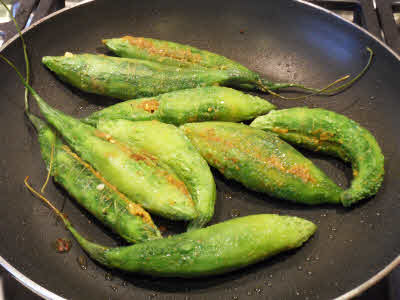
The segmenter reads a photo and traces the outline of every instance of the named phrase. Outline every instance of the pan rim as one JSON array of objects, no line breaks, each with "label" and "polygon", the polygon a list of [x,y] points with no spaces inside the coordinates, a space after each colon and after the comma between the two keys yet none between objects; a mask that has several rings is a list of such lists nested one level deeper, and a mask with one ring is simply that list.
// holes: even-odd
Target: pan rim
[{"label": "pan rim", "polygon": [[12,275],[17,281],[37,295],[45,299],[58,300],[65,300],[67,299],[61,297],[45,288],[39,284],[35,282],[15,268],[7,261],[0,255],[0,265]]},{"label": "pan rim", "polygon": [[[398,266],[400,266],[400,254],[395,258],[384,268],[369,279],[338,297],[334,300],[344,300],[351,299],[362,294],[362,293],[376,284],[385,277]],[[377,42],[382,46],[400,62],[400,55],[398,54],[391,48],[381,40],[371,33],[364,28],[338,15],[327,9],[310,2],[306,0],[294,0],[294,1],[321,11],[335,17],[348,24],[356,28],[373,39]]]},{"label": "pan rim", "polygon": [[[0,265],[6,270],[19,282],[34,293],[45,299],[66,300],[35,282],[19,271],[0,255]],[[376,284],[385,277],[398,266],[400,266],[400,254],[387,265],[377,273],[367,280],[356,287],[334,299],[337,300],[342,300],[351,299],[361,294],[368,289]],[[400,61],[400,55],[378,38],[377,37],[358,25],[336,14],[325,8],[319,6],[306,0],[291,0],[293,1],[313,8],[321,11],[341,20],[342,21],[356,28],[376,41],[399,61]],[[31,26],[21,31],[22,34],[34,28],[48,19],[66,11],[96,1],[94,0],[85,0],[73,6],[61,9],[46,16],[32,24]],[[1,52],[20,37],[17,33],[0,47],[0,52]]]}]

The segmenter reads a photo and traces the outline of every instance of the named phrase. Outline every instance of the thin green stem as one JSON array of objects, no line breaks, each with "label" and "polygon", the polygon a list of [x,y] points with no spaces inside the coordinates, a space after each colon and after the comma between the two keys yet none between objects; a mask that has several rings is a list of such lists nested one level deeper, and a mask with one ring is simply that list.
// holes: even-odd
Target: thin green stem
[{"label": "thin green stem", "polygon": [[[17,29],[19,36],[21,40],[24,54],[24,58],[26,63],[26,80],[29,85],[30,77],[30,66],[28,57],[26,44],[21,32],[20,26],[18,24],[11,11],[8,7],[4,2],[3,0],[0,0],[0,2],[8,12]],[[27,88],[25,88],[25,112],[28,113],[29,111],[29,92]]]},{"label": "thin green stem", "polygon": [[304,96],[292,97],[286,97],[279,94],[275,92],[267,87],[263,87],[264,90],[272,95],[282,99],[289,100],[300,100],[305,99],[312,96],[324,93],[326,91],[333,86],[349,78],[349,75],[347,75],[343,77],[338,79],[322,89],[316,91],[310,94]]},{"label": "thin green stem", "polygon": [[369,58],[367,63],[361,72],[351,80],[348,82],[342,85],[331,90],[324,91],[328,94],[331,95],[332,95],[340,91],[345,89],[350,86],[362,76],[363,76],[369,67],[372,61],[374,53],[372,49],[368,47],[366,47],[366,48],[369,53]]},{"label": "thin green stem", "polygon": [[24,181],[25,186],[36,196],[43,201],[56,213],[58,217],[60,217],[67,228],[68,228],[72,225],[71,224],[64,214],[61,213],[49,200],[40,193],[33,188],[28,182],[29,178],[27,175]]},{"label": "thin green stem", "polygon": [[[360,73],[353,78],[349,81],[341,85],[331,89],[330,88],[343,81],[349,78],[349,74],[343,77],[330,84],[326,87],[321,89],[317,89],[304,86],[300,84],[290,83],[284,83],[272,84],[263,80],[259,83],[259,87],[262,91],[266,91],[273,95],[282,99],[289,100],[296,100],[305,99],[311,96],[318,95],[322,95],[331,96],[347,88],[353,84],[361,77],[362,77],[370,66],[373,58],[374,53],[371,48],[367,47],[365,48],[369,53],[369,58],[367,63]],[[295,97],[287,97],[280,95],[272,90],[277,90],[283,88],[289,88],[294,87],[299,88],[303,90],[312,92],[311,94],[303,96]]]}]

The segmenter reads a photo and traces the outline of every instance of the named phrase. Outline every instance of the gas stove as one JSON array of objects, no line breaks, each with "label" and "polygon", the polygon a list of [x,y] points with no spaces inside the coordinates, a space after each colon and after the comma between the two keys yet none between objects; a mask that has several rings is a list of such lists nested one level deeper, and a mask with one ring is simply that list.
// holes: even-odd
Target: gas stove
[{"label": "gas stove", "polygon": [[[309,2],[321,6],[364,28],[387,44],[398,53],[400,54],[400,1],[384,0],[306,0]],[[65,7],[72,7],[83,0],[20,0],[14,1],[6,1],[21,28],[27,28],[32,24],[51,13]],[[400,266],[389,275],[356,299],[361,300],[400,300]],[[0,266],[0,300],[29,299],[41,299],[19,283]],[[6,41],[17,33],[14,25],[3,8],[0,12],[0,46]]]}]

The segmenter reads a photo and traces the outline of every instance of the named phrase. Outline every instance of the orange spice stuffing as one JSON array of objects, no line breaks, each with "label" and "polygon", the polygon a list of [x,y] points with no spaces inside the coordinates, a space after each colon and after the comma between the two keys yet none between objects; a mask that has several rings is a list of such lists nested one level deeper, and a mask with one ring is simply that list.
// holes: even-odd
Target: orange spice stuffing
[{"label": "orange spice stuffing", "polygon": [[272,128],[272,129],[274,132],[283,134],[288,133],[288,129],[276,127]]},{"label": "orange spice stuffing", "polygon": [[125,36],[121,38],[128,41],[132,45],[142,49],[146,51],[150,55],[155,55],[164,57],[168,57],[173,59],[185,62],[195,63],[199,63],[201,60],[201,56],[198,54],[193,54],[190,48],[180,50],[178,49],[170,49],[167,42],[163,47],[157,46],[153,45],[155,44],[150,40],[140,37]]},{"label": "orange spice stuffing", "polygon": [[[111,137],[111,135],[105,133],[98,130],[97,129],[94,133],[96,136],[100,138],[116,145],[117,145],[120,150],[127,154],[133,159],[137,161],[144,161],[148,166],[154,165],[154,161],[158,160],[157,159],[156,157],[144,152],[140,153],[136,153],[132,151],[132,149],[117,141]],[[113,154],[109,153],[108,156],[109,157],[115,156],[117,154]]]},{"label": "orange spice stuffing", "polygon": [[305,182],[310,182],[315,183],[316,181],[311,175],[309,169],[303,166],[299,165],[295,165],[293,166],[288,169],[284,167],[284,166],[278,157],[277,157],[273,155],[267,159],[267,163],[282,171],[296,176],[303,180]]},{"label": "orange spice stuffing", "polygon": [[143,221],[151,226],[151,227],[156,228],[149,214],[139,205],[131,201],[114,186],[110,183],[98,172],[90,165],[84,161],[76,154],[72,152],[68,146],[64,145],[63,150],[72,157],[79,163],[88,170],[96,177],[105,185],[114,192],[125,202],[127,210],[133,215],[140,217]]},{"label": "orange spice stuffing", "polygon": [[312,135],[318,136],[319,134],[319,139],[322,141],[331,139],[334,135],[334,133],[329,132],[322,129],[317,129],[310,133],[312,133]]},{"label": "orange spice stuffing", "polygon": [[184,195],[189,196],[191,195],[189,193],[184,182],[176,178],[170,174],[169,173],[166,177],[167,181],[171,184],[176,186]]},{"label": "orange spice stuffing", "polygon": [[152,100],[147,100],[142,102],[138,104],[134,103],[130,104],[133,106],[135,105],[139,108],[151,113],[153,113],[158,110],[159,104],[159,102],[155,99],[150,99]]}]

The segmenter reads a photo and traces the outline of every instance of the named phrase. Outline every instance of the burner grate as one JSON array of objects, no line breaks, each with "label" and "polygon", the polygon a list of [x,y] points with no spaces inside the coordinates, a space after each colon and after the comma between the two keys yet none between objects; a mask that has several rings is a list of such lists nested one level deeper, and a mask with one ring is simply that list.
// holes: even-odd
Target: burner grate
[{"label": "burner grate", "polygon": [[[6,3],[12,3],[8,5],[13,15],[20,27],[21,28],[27,28],[33,23],[37,21],[51,13],[60,9],[64,7],[64,0],[19,0],[15,1],[6,1]],[[15,35],[17,31],[13,22],[4,8],[0,7],[1,14],[0,21],[0,46],[6,41]]]},{"label": "burner grate", "polygon": [[307,1],[328,9],[357,24],[364,28],[377,37],[382,40],[397,52],[400,53],[400,1],[380,0],[307,0]]}]

